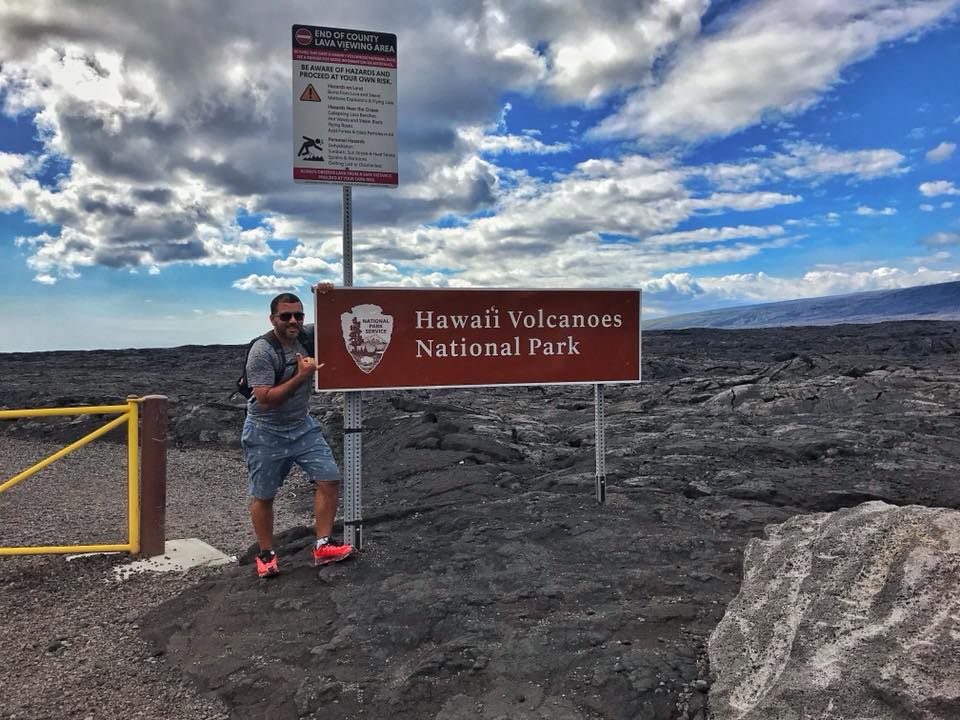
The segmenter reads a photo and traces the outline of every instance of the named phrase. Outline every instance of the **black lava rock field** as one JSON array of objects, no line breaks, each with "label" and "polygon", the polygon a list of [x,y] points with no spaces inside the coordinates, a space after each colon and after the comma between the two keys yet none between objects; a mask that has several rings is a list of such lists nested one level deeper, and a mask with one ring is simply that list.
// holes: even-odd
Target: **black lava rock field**
[{"label": "black lava rock field", "polygon": [[[593,387],[563,386],[397,391],[364,394],[363,472],[364,548],[355,559],[317,571],[309,563],[309,528],[279,526],[282,574],[274,581],[258,582],[249,563],[217,572],[153,611],[142,629],[160,654],[241,718],[423,718],[706,719],[710,671],[705,642],[739,588],[743,547],[767,525],[801,513],[833,510],[870,500],[960,508],[960,322],[900,322],[865,325],[747,330],[687,330],[644,333],[642,384],[605,386],[607,503],[596,503]],[[0,408],[114,403],[128,395],[163,394],[170,399],[170,452],[187,452],[203,444],[236,455],[244,405],[229,393],[244,349],[237,346],[0,355]],[[1,434],[76,438],[88,421],[54,423],[39,419],[0,422]],[[342,441],[341,396],[315,396],[314,410],[339,458]]]}]

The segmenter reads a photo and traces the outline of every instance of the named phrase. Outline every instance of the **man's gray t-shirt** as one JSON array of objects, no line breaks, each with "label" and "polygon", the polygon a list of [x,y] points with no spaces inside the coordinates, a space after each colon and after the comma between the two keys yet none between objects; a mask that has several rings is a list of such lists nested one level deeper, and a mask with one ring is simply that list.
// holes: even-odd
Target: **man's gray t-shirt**
[{"label": "man's gray t-shirt", "polygon": [[[283,430],[298,426],[306,419],[313,386],[313,381],[306,381],[296,389],[290,397],[274,410],[265,410],[257,402],[253,393],[248,400],[247,415],[258,426]],[[271,387],[277,384],[277,372],[280,368],[280,356],[271,344],[263,339],[259,339],[251,346],[246,366],[246,376],[250,387],[265,386]],[[295,374],[297,370],[296,354],[299,353],[305,357],[313,354],[314,334],[314,324],[308,324],[303,327],[310,346],[305,348],[296,339],[291,347],[283,347],[285,360],[280,382],[284,382]]]}]

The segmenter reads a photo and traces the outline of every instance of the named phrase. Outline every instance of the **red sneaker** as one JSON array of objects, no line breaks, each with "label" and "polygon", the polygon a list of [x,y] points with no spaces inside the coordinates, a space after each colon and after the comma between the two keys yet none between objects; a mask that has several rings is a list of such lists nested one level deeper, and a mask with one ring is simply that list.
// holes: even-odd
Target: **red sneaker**
[{"label": "red sneaker", "polygon": [[315,566],[319,566],[335,562],[341,561],[349,557],[353,551],[353,546],[348,544],[341,544],[332,540],[328,540],[319,546],[315,545],[313,551],[313,555]]},{"label": "red sneaker", "polygon": [[266,560],[264,558],[262,553],[256,557],[257,574],[259,578],[264,579],[276,576],[279,572],[277,557],[275,553],[271,550]]}]

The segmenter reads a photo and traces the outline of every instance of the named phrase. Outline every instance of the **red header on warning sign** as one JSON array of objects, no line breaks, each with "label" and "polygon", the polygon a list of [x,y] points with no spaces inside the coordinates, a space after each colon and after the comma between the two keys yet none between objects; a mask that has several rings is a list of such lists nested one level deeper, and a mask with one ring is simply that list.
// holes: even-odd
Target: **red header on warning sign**
[{"label": "red header on warning sign", "polygon": [[321,63],[340,63],[374,67],[397,68],[396,56],[388,57],[377,55],[352,52],[341,52],[326,50],[319,50],[294,48],[292,55],[293,60],[309,61]]},{"label": "red header on warning sign", "polygon": [[341,168],[304,168],[294,167],[294,180],[323,181],[348,184],[381,185],[395,187],[398,182],[398,173],[391,173],[371,171],[352,170]]},{"label": "red header on warning sign", "polygon": [[640,381],[640,321],[641,301],[640,290],[439,290],[341,288],[316,293],[317,361],[324,364],[317,373],[317,390],[326,391],[469,386],[592,383],[635,383]]}]

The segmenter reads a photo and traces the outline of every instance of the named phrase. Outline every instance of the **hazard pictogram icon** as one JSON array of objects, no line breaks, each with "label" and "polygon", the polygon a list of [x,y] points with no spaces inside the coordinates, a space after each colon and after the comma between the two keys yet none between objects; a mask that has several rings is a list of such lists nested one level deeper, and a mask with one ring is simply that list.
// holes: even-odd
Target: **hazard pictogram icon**
[{"label": "hazard pictogram icon", "polygon": [[321,102],[321,98],[319,94],[315,89],[312,84],[308,84],[299,98],[302,102],[303,101]]}]

